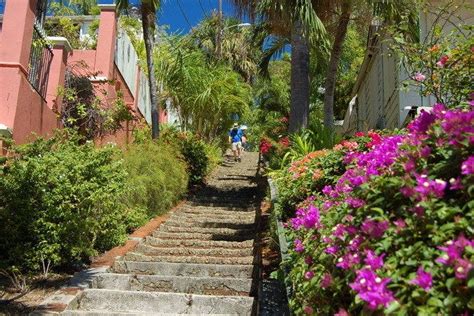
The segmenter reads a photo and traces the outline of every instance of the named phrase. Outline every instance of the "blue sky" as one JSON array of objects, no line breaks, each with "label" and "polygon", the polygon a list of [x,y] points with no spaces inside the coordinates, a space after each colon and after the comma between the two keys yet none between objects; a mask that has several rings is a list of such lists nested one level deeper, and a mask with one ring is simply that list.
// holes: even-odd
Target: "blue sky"
[{"label": "blue sky", "polygon": [[[218,4],[218,0],[162,0],[162,7],[158,17],[158,23],[161,25],[169,25],[169,30],[174,33],[176,32],[187,33],[191,27],[197,25],[202,18],[210,14],[213,10],[217,10]],[[224,15],[231,16],[229,15],[234,15],[234,11],[228,0],[223,0],[223,7]],[[103,4],[109,4],[114,3],[114,0],[98,0],[98,3]],[[2,12],[2,1],[0,0],[0,15]],[[131,3],[137,3],[139,0],[130,0]],[[6,0],[9,1],[16,1],[14,0]]]},{"label": "blue sky", "polygon": [[[169,25],[169,30],[173,33],[177,32],[186,33],[201,20],[215,10],[217,11],[218,5],[218,0],[162,0],[162,7],[158,15],[158,23],[161,25]],[[223,9],[224,15],[231,16],[235,15],[235,11],[228,0],[223,0]],[[109,3],[113,3],[113,0],[100,0],[97,2],[105,4]],[[135,3],[140,2],[137,0],[130,0],[131,3]]]}]

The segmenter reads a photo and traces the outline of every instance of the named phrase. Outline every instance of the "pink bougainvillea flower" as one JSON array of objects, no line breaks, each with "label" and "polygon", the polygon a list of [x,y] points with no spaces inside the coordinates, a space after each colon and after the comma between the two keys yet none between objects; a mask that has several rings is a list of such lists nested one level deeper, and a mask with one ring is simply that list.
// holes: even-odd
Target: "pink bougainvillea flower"
[{"label": "pink bougainvillea flower", "polygon": [[353,290],[357,292],[358,296],[363,300],[368,303],[368,307],[373,310],[375,310],[381,306],[386,307],[395,300],[392,292],[386,288],[387,284],[392,280],[389,278],[385,278],[383,279],[378,276],[372,270],[367,268],[364,268],[356,271],[356,278],[354,282],[349,285]]},{"label": "pink bougainvillea flower", "polygon": [[337,260],[337,262],[336,266],[344,270],[350,269],[352,267],[360,263],[360,257],[357,253],[351,254],[353,253],[347,253],[341,257]]},{"label": "pink bougainvillea flower", "polygon": [[308,315],[313,315],[314,311],[312,307],[310,306],[305,306],[304,309],[303,308],[305,314]]},{"label": "pink bougainvillea flower", "polygon": [[314,272],[312,271],[307,271],[304,276],[306,280],[311,280],[314,276]]},{"label": "pink bougainvillea flower", "polygon": [[294,250],[299,253],[300,253],[304,251],[304,247],[301,241],[302,240],[296,239],[294,242]]},{"label": "pink bougainvillea flower", "polygon": [[355,133],[356,138],[357,137],[361,137],[365,136],[365,133],[363,132],[359,132]]},{"label": "pink bougainvillea flower", "polygon": [[436,64],[438,67],[443,68],[444,68],[444,67],[449,60],[449,56],[447,55],[443,55],[440,59]]},{"label": "pink bougainvillea flower", "polygon": [[417,273],[415,279],[411,280],[410,283],[417,285],[422,288],[426,291],[428,291],[432,286],[433,279],[431,273],[427,272],[420,266],[417,271]]},{"label": "pink bougainvillea flower", "polygon": [[356,236],[349,242],[349,246],[348,247],[351,251],[355,252],[358,251],[361,245],[364,241],[364,238],[361,236]]},{"label": "pink bougainvillea flower", "polygon": [[320,228],[321,227],[320,220],[320,216],[319,209],[315,207],[312,205],[310,205],[303,219],[303,226],[308,229],[316,228]]},{"label": "pink bougainvillea flower", "polygon": [[381,254],[380,256],[377,256],[374,251],[370,250],[367,250],[366,253],[366,258],[364,259],[364,263],[369,266],[372,270],[376,270],[384,266],[383,258],[385,257],[385,254]]},{"label": "pink bougainvillea flower", "polygon": [[349,198],[346,198],[346,202],[350,207],[355,209],[363,207],[366,204],[364,200],[356,198],[351,197],[347,197]]},{"label": "pink bougainvillea flower", "polygon": [[313,264],[313,258],[310,256],[306,256],[304,261],[305,261],[306,264],[311,265]]},{"label": "pink bougainvillea flower", "polygon": [[409,123],[408,128],[410,132],[410,133],[418,135],[425,135],[428,130],[433,123],[434,123],[436,119],[436,115],[432,113],[430,113],[424,110],[422,110],[415,120]]},{"label": "pink bougainvillea flower", "polygon": [[462,163],[461,168],[461,173],[464,175],[470,175],[474,174],[474,155],[472,155],[466,160]]},{"label": "pink bougainvillea flower", "polygon": [[350,316],[350,315],[347,310],[346,310],[342,308],[340,308],[338,312],[335,314],[333,315],[336,316]]},{"label": "pink bougainvillea flower", "polygon": [[331,274],[330,274],[326,272],[323,276],[321,280],[320,285],[323,288],[327,288],[331,286],[333,281]]},{"label": "pink bougainvillea flower", "polygon": [[449,181],[449,189],[452,190],[458,190],[463,189],[463,186],[461,182],[461,180],[458,176],[458,178],[451,178]]},{"label": "pink bougainvillea flower", "polygon": [[422,82],[425,81],[426,77],[425,75],[419,72],[415,74],[413,78],[414,80],[418,82]]},{"label": "pink bougainvillea flower", "polygon": [[403,230],[407,226],[406,222],[402,219],[398,219],[393,222],[394,223],[396,227],[396,231],[399,232]]},{"label": "pink bougainvillea flower", "polygon": [[364,233],[373,238],[379,238],[383,236],[384,232],[388,229],[389,225],[389,221],[378,221],[370,219],[366,219],[361,225],[361,229]]},{"label": "pink bougainvillea flower", "polygon": [[336,245],[328,247],[324,250],[325,253],[330,254],[336,256],[339,250],[339,247]]},{"label": "pink bougainvillea flower", "polygon": [[463,280],[467,279],[468,275],[470,271],[474,267],[472,263],[468,260],[464,259],[458,259],[455,264],[454,271],[455,269],[455,277],[458,279]]}]

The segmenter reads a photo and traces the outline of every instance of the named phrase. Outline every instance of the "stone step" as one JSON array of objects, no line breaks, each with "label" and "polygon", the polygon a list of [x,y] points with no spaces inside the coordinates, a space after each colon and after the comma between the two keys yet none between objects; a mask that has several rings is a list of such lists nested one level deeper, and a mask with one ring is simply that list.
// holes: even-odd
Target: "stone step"
[{"label": "stone step", "polygon": [[254,220],[240,221],[241,222],[235,221],[233,222],[228,220],[222,221],[223,220],[215,221],[212,219],[190,220],[170,219],[166,221],[166,226],[183,227],[191,227],[195,230],[201,230],[196,227],[209,228],[220,228],[243,229],[255,229],[256,224],[255,224]]},{"label": "stone step", "polygon": [[242,216],[247,216],[251,215],[255,216],[256,210],[252,208],[248,209],[243,208],[235,209],[220,208],[210,207],[187,207],[185,208],[181,208],[175,212],[178,214],[184,213],[191,214],[198,214],[204,216],[212,216],[210,217],[219,216],[237,216],[235,215]]},{"label": "stone step", "polygon": [[100,311],[117,312],[151,313],[160,314],[164,313],[181,314],[225,314],[250,315],[252,312],[254,301],[252,297],[236,296],[214,296],[177,293],[145,292],[124,291],[114,290],[87,289],[67,307],[68,310],[76,310],[100,312]]},{"label": "stone step", "polygon": [[255,210],[257,205],[244,200],[240,201],[236,201],[232,203],[223,201],[197,200],[191,200],[186,202],[181,208],[201,208],[206,209],[213,208],[220,209],[226,211],[240,211],[244,212],[248,210]]},{"label": "stone step", "polygon": [[191,212],[179,211],[181,212],[176,212],[171,216],[170,216],[169,220],[201,220],[224,221],[235,221],[233,220],[242,221],[255,221],[255,213],[251,212],[245,212],[242,214],[234,214],[227,212],[224,214],[214,214]]},{"label": "stone step", "polygon": [[145,275],[136,275],[122,274],[104,273],[95,277],[91,285],[92,288],[101,289],[110,289],[126,291],[168,292],[185,293],[208,295],[235,296],[248,296],[251,290],[253,280],[249,279],[201,277],[189,277]]},{"label": "stone step", "polygon": [[162,239],[151,237],[146,237],[144,242],[145,244],[157,247],[185,247],[208,248],[212,247],[215,248],[232,248],[236,249],[239,248],[252,249],[254,244],[254,240],[250,240],[239,242],[222,241],[204,240],[188,240],[184,239],[182,240]]},{"label": "stone step", "polygon": [[166,262],[183,263],[206,264],[220,264],[243,265],[248,265],[257,264],[256,260],[253,256],[237,257],[226,257],[204,256],[174,256],[170,255],[154,256],[149,256],[141,253],[135,252],[128,252],[123,258],[123,260],[130,261],[153,262]]},{"label": "stone step", "polygon": [[116,260],[111,270],[116,273],[130,273],[137,274],[160,275],[171,276],[204,277],[241,278],[252,278],[254,271],[254,265],[224,265],[202,264],[176,263],[150,262]]},{"label": "stone step", "polygon": [[197,229],[194,227],[189,227],[171,226],[166,223],[160,226],[159,231],[166,232],[188,233],[192,233],[198,231],[200,233],[218,235],[234,235],[251,234],[255,234],[255,230],[251,229],[243,229],[221,228],[205,228],[205,227]]},{"label": "stone step", "polygon": [[255,233],[252,234],[242,233],[232,235],[226,234],[221,234],[199,233],[189,233],[175,232],[155,231],[152,235],[153,237],[162,239],[185,240],[204,240],[227,241],[239,241],[253,240],[255,237]]},{"label": "stone step", "polygon": [[224,257],[228,257],[253,256],[253,249],[245,248],[230,249],[228,248],[206,248],[184,247],[176,248],[162,247],[158,247],[145,244],[141,242],[134,250],[134,252],[144,254],[150,256],[201,256]]},{"label": "stone step", "polygon": [[[67,310],[60,313],[60,315],[67,316],[134,316],[138,315],[143,316],[156,316],[157,314],[153,312],[148,313],[148,312],[133,311],[129,312],[116,312],[100,311],[92,310],[88,311],[74,310]],[[183,314],[167,313],[160,313],[159,316],[177,316]],[[202,316],[202,314],[185,314],[192,316]],[[219,315],[218,313],[213,315]]]}]

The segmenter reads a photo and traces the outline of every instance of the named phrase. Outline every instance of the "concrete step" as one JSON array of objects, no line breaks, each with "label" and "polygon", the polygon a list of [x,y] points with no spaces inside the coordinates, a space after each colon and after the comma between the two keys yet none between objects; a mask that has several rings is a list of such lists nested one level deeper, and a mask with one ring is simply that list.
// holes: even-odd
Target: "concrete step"
[{"label": "concrete step", "polygon": [[116,260],[111,270],[117,273],[126,273],[141,274],[156,275],[175,276],[198,277],[210,277],[233,278],[252,278],[254,271],[254,265],[224,265],[202,264],[178,263],[148,262]]},{"label": "concrete step", "polygon": [[225,257],[203,256],[173,256],[169,255],[155,256],[149,256],[141,253],[133,252],[128,252],[123,258],[123,260],[130,261],[153,262],[166,262],[183,263],[206,264],[220,264],[243,265],[248,265],[257,264],[256,260],[253,256],[237,257]]},{"label": "concrete step", "polygon": [[188,210],[192,209],[201,210],[213,210],[224,212],[253,212],[257,209],[254,205],[244,202],[237,204],[224,203],[206,202],[188,201],[178,209],[183,210]]},{"label": "concrete step", "polygon": [[251,216],[251,215],[255,216],[256,210],[252,208],[248,209],[242,208],[237,209],[229,208],[204,207],[186,207],[180,209],[176,211],[176,214],[199,214],[199,215],[212,217],[217,216]]},{"label": "concrete step", "polygon": [[[148,313],[146,312],[135,311],[127,312],[117,312],[99,311],[93,310],[89,311],[73,310],[67,310],[60,313],[60,315],[67,316],[134,316],[138,315],[143,316],[156,316],[157,314],[153,312]],[[160,313],[159,316],[177,316],[183,314],[165,313]],[[202,314],[185,314],[192,316],[202,316]],[[213,315],[219,315],[218,313]]]},{"label": "concrete step", "polygon": [[199,233],[191,233],[175,232],[155,231],[152,235],[153,237],[162,239],[185,240],[204,240],[227,241],[236,241],[241,242],[239,241],[253,240],[256,234],[239,233],[234,235],[224,234]]},{"label": "concrete step", "polygon": [[253,249],[245,248],[230,249],[228,248],[206,248],[184,247],[175,248],[163,247],[159,247],[148,245],[144,243],[140,243],[134,250],[134,252],[144,254],[150,256],[202,256],[225,257],[253,256]]},{"label": "concrete step", "polygon": [[255,223],[255,215],[251,214],[241,216],[237,215],[233,215],[232,213],[223,214],[219,216],[216,214],[200,214],[184,213],[183,214],[179,213],[174,213],[176,214],[171,215],[168,221],[177,220],[184,220],[188,222],[201,222],[224,223],[250,224]]},{"label": "concrete step", "polygon": [[200,233],[218,235],[230,235],[255,234],[255,229],[243,229],[221,228],[205,228],[205,227],[197,229],[194,227],[187,227],[171,226],[166,223],[160,226],[159,231],[166,232],[190,233],[198,231]]},{"label": "concrete step", "polygon": [[222,241],[204,240],[185,240],[187,239],[182,240],[162,239],[151,237],[146,237],[144,243],[147,245],[158,247],[185,247],[208,248],[231,248],[235,249],[239,248],[244,249],[252,249],[254,244],[254,240],[250,240],[239,242]]},{"label": "concrete step", "polygon": [[166,226],[185,227],[190,227],[196,230],[201,230],[197,227],[208,228],[220,228],[243,229],[255,229],[256,224],[254,220],[238,221],[237,220],[233,222],[228,220],[222,221],[224,220],[203,219],[197,220],[170,219],[166,221]]},{"label": "concrete step", "polygon": [[255,213],[251,212],[245,212],[242,214],[234,214],[230,213],[218,214],[209,214],[205,213],[189,212],[182,211],[178,212],[172,214],[168,220],[197,220],[197,221],[201,220],[224,221],[228,221],[233,222],[234,220],[239,221],[255,221]]},{"label": "concrete step", "polygon": [[182,314],[220,314],[251,315],[255,299],[251,297],[235,296],[213,296],[176,293],[146,292],[140,292],[111,290],[87,289],[68,306],[68,310],[73,310],[92,311],[97,312],[101,311],[116,312],[152,313],[159,314],[165,313]]},{"label": "concrete step", "polygon": [[145,275],[116,274],[110,273],[105,273],[97,276],[92,282],[91,287],[98,289],[109,289],[127,291],[167,292],[186,293],[209,295],[234,296],[248,296],[251,290],[252,284],[252,279],[201,277],[189,277]]}]

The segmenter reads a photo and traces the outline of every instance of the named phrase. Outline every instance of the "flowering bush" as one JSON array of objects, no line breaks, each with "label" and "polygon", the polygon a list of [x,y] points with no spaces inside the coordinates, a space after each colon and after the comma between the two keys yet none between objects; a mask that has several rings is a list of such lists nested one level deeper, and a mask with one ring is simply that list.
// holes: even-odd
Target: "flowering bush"
[{"label": "flowering bush", "polygon": [[335,146],[333,150],[307,156],[291,165],[277,182],[284,202],[291,206],[300,201],[295,216],[288,221],[288,232],[293,243],[290,258],[286,263],[290,268],[289,278],[293,286],[292,308],[295,314],[336,315],[393,313],[399,315],[470,315],[474,310],[474,226],[474,149],[474,110],[465,108],[449,109],[438,103],[431,113],[424,112],[410,124],[405,134],[383,135],[376,133],[360,134],[354,139]]},{"label": "flowering bush", "polygon": [[[474,29],[474,25],[466,25],[456,30],[449,34],[444,34],[442,25],[436,24],[429,33],[424,41],[411,43],[398,36],[393,36],[396,46],[395,50],[403,57],[404,64],[410,73],[411,84],[421,88],[421,94],[424,96],[434,96],[439,103],[457,105],[461,102],[467,100],[473,92],[472,85],[472,70],[474,66],[474,38],[473,33]],[[437,22],[445,21],[443,18]],[[441,10],[444,13],[449,12]]]}]

